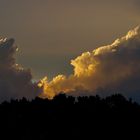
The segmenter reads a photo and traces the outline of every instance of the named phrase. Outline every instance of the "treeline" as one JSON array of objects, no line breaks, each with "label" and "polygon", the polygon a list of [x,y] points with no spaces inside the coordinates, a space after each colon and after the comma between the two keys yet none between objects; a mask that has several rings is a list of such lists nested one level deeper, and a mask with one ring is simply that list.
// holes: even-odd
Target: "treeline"
[{"label": "treeline", "polygon": [[76,98],[71,96],[66,96],[65,94],[56,95],[53,100],[43,99],[37,97],[31,101],[29,101],[25,98],[18,100],[12,100],[9,102],[3,102],[0,106],[0,126],[1,130],[0,133],[0,137],[2,140],[7,139],[30,140],[44,140],[56,138],[65,138],[66,140],[70,138],[73,139],[78,138],[86,138],[86,139],[98,137],[99,138],[103,136],[105,137],[103,138],[110,137],[113,139],[112,135],[115,137],[124,135],[128,136],[133,134],[133,139],[137,134],[137,127],[140,127],[140,105],[134,102],[130,99],[128,100],[120,94],[113,95],[105,98],[100,98],[99,96],[81,97]]}]

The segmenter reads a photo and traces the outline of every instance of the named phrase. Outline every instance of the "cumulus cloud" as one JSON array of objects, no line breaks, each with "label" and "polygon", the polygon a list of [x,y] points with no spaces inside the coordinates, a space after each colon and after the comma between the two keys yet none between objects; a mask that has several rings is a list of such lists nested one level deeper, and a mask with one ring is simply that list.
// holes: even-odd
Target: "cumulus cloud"
[{"label": "cumulus cloud", "polygon": [[12,99],[10,98],[20,98],[25,97],[32,98],[38,95],[39,89],[37,85],[38,84],[32,83],[32,75],[30,70],[29,69],[25,69],[20,66],[17,64],[16,63],[14,55],[15,53],[18,49],[15,43],[14,39],[0,38],[0,101]]},{"label": "cumulus cloud", "polygon": [[51,98],[52,98],[57,94],[61,92],[64,92],[68,94],[73,93],[73,96],[74,95],[78,93],[79,95],[81,91],[88,91],[85,93],[96,93],[100,89],[110,92],[110,93],[119,92],[123,93],[127,95],[136,93],[140,92],[140,28],[139,26],[132,30],[131,30],[123,37],[115,40],[112,44],[100,47],[96,49],[95,49],[91,52],[86,52],[79,56],[75,59],[71,60],[71,64],[74,68],[74,72],[70,76],[60,75],[54,77],[50,82],[47,77],[43,78],[39,83],[38,86],[43,88],[43,93],[39,96],[46,98],[46,97]]}]

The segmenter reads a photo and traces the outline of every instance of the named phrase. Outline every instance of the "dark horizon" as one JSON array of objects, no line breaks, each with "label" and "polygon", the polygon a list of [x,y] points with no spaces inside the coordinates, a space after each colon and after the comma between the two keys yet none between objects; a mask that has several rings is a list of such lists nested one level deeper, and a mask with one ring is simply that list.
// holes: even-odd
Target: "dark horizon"
[{"label": "dark horizon", "polygon": [[38,97],[29,102],[26,98],[19,100],[11,100],[11,102],[5,102],[0,105],[0,121],[1,127],[0,136],[5,139],[26,140],[43,140],[57,138],[62,138],[69,139],[67,138],[75,139],[73,138],[79,139],[84,138],[88,139],[95,138],[110,138],[115,137],[119,138],[128,135],[135,137],[138,134],[136,130],[140,123],[140,105],[134,102],[130,99],[128,100],[120,94],[113,95],[105,98],[105,99],[98,97],[100,96],[81,97],[75,98],[71,96],[66,97],[66,94],[61,94],[56,96],[55,96],[53,100],[43,99]]}]

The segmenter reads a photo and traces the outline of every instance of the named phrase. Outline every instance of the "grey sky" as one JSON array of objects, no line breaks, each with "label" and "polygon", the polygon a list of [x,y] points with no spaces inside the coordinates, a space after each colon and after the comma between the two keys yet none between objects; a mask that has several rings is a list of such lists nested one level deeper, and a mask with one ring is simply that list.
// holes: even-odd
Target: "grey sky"
[{"label": "grey sky", "polygon": [[18,63],[22,64],[25,67],[31,68],[33,72],[35,78],[40,78],[46,75],[51,77],[60,73],[66,74],[70,73],[72,69],[70,65],[70,60],[74,58],[83,52],[92,50],[96,47],[103,45],[109,44],[115,39],[123,35],[129,30],[140,24],[140,12],[139,10],[140,4],[139,0],[0,0],[0,35],[8,37],[14,37],[20,50],[17,56]]}]

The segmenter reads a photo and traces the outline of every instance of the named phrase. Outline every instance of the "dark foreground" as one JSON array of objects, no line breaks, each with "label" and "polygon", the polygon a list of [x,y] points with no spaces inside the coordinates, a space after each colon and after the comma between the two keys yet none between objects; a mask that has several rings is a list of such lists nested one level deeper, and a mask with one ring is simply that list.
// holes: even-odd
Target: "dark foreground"
[{"label": "dark foreground", "polygon": [[123,96],[119,94],[108,97],[106,99],[102,99],[98,96],[86,97],[80,97],[76,99],[73,97],[67,97],[62,94],[57,96],[52,100],[43,99],[37,98],[31,101],[27,101],[24,97],[22,100],[13,100],[9,103],[5,102],[0,105],[0,140],[8,139],[19,140],[41,140],[54,139],[52,138],[58,139],[62,138],[67,140],[68,139],[81,139],[79,138],[90,139],[111,138],[112,140],[116,138],[128,137],[134,139],[137,135],[139,140],[140,128],[140,106],[136,103],[135,103],[130,100],[126,100]]}]

